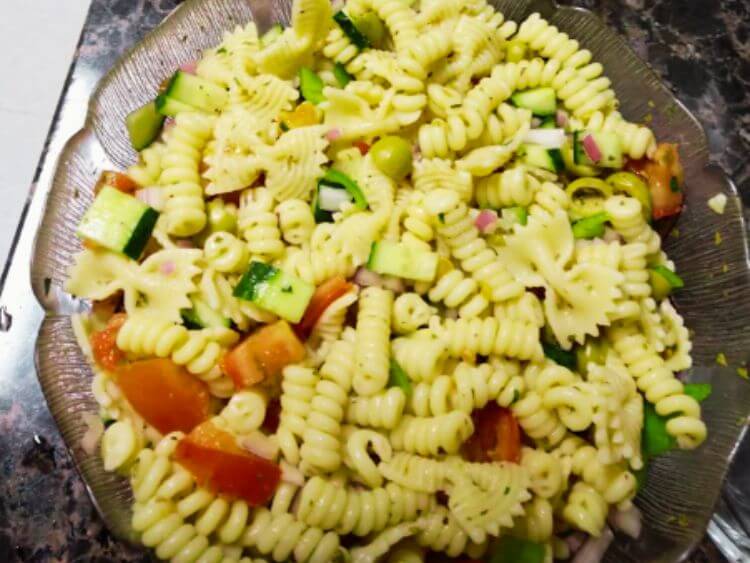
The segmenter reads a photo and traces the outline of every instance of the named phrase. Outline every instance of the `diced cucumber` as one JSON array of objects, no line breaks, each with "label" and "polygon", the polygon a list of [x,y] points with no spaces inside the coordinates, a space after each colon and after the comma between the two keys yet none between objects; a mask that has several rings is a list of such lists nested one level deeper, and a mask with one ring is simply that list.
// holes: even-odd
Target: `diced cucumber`
[{"label": "diced cucumber", "polygon": [[155,106],[158,113],[164,116],[175,117],[178,113],[185,112],[194,112],[198,110],[192,106],[183,102],[174,99],[162,94],[158,96],[155,101]]},{"label": "diced cucumber", "polygon": [[519,154],[525,163],[531,166],[548,170],[552,172],[558,173],[564,169],[564,163],[560,149],[547,149],[539,145],[525,144],[519,150]]},{"label": "diced cucumber", "polygon": [[361,50],[371,46],[367,37],[359,30],[348,16],[342,10],[333,15],[334,20],[357,48]]},{"label": "diced cucumber", "polygon": [[514,94],[511,98],[512,103],[517,107],[531,110],[533,114],[540,117],[544,117],[554,115],[557,109],[557,102],[554,89],[550,87],[543,87],[524,91]]},{"label": "diced cucumber", "polygon": [[165,96],[191,106],[196,109],[211,112],[221,111],[228,104],[228,92],[223,88],[209,81],[194,75],[178,70],[173,77],[164,93]]},{"label": "diced cucumber", "polygon": [[155,101],[152,101],[137,109],[126,116],[126,125],[133,148],[137,151],[147,148],[158,136],[161,130],[165,117],[158,112]]},{"label": "diced cucumber", "polygon": [[381,241],[373,243],[367,265],[368,269],[380,274],[389,275],[419,281],[433,281],[437,272],[438,258],[437,253],[426,251],[407,244],[387,241]]},{"label": "diced cucumber", "polygon": [[501,211],[501,219],[504,226],[508,229],[512,228],[513,225],[518,224],[525,226],[528,221],[528,212],[525,207],[517,206],[504,208]]},{"label": "diced cucumber", "polygon": [[313,71],[306,67],[302,67],[299,72],[300,84],[300,90],[304,99],[316,105],[322,102],[326,99],[323,93],[324,84],[321,78]]},{"label": "diced cucumber", "polygon": [[283,25],[277,23],[272,26],[264,33],[260,39],[260,44],[263,49],[268,46],[279,38],[282,34],[284,30]]},{"label": "diced cucumber", "polygon": [[334,169],[329,169],[319,181],[312,204],[314,218],[316,223],[333,222],[333,212],[340,210],[342,204],[348,201],[353,202],[356,208],[363,210],[367,209],[367,202],[363,193],[355,181],[345,174]]},{"label": "diced cucumber", "polygon": [[191,298],[193,308],[182,311],[182,316],[189,328],[203,328],[224,327],[229,328],[231,324],[230,319],[224,317],[214,310],[204,301],[198,298]]},{"label": "diced cucumber", "polygon": [[[614,133],[610,132],[599,132],[577,131],[574,134],[574,162],[579,165],[594,166],[605,168],[613,168],[620,169],[623,165],[623,153],[621,143],[618,136]],[[591,158],[588,153],[585,146],[586,142],[593,142],[596,146],[601,154],[600,158],[596,162]],[[588,136],[592,139],[587,141]]]},{"label": "diced cucumber", "polygon": [[345,66],[341,63],[337,62],[334,66],[333,71],[334,76],[341,87],[345,87],[348,83],[352,81],[354,77],[347,71]]},{"label": "diced cucumber", "polygon": [[136,198],[109,186],[105,186],[99,193],[93,203],[84,216],[77,230],[77,234],[80,238],[91,241],[105,248],[122,253],[131,258],[138,259],[149,240],[153,229],[159,216],[158,212]]},{"label": "diced cucumber", "polygon": [[669,296],[674,290],[683,288],[685,284],[681,277],[665,266],[661,265],[657,265],[649,269],[650,277],[650,281],[653,293],[655,299],[661,300]]},{"label": "diced cucumber", "polygon": [[252,302],[262,308],[271,312],[292,323],[296,323],[300,321],[315,290],[314,286],[265,263],[253,261],[234,290],[233,295],[238,298]]}]

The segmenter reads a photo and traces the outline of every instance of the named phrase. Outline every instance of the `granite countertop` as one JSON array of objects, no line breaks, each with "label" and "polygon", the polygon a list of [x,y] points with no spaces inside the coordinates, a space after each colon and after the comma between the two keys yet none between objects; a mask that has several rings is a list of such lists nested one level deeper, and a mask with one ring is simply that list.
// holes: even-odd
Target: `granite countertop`
[{"label": "granite countertop", "polygon": [[[745,0],[575,0],[568,3],[592,9],[625,36],[643,59],[648,60],[683,102],[698,116],[708,133],[713,161],[724,169],[739,186],[746,204],[750,205],[750,57],[750,4]],[[1,562],[96,561],[147,561],[150,557],[115,540],[101,523],[74,468],[42,396],[33,367],[31,342],[3,377],[0,370],[0,552]],[[129,47],[180,3],[175,0],[93,0],[70,77],[69,94],[78,82],[90,85]],[[690,560],[695,563],[726,561],[706,539]],[[39,311],[27,312],[31,323],[40,321]]]}]

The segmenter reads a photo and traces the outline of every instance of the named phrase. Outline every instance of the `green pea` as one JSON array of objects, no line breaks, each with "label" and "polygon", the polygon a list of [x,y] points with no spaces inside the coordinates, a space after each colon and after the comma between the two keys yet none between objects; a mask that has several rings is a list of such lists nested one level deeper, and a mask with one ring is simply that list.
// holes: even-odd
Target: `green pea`
[{"label": "green pea", "polygon": [[587,368],[590,363],[601,364],[605,363],[608,350],[608,346],[606,341],[591,338],[586,340],[585,344],[576,348],[576,361],[577,371],[583,375],[587,375]]},{"label": "green pea", "polygon": [[606,182],[613,188],[616,193],[622,193],[635,198],[641,203],[644,217],[647,221],[651,221],[652,207],[651,196],[649,188],[643,180],[638,175],[628,172],[618,172],[607,177]]},{"label": "green pea", "polygon": [[378,16],[373,12],[367,12],[352,19],[355,26],[369,41],[372,46],[376,48],[381,47],[386,33],[385,26]]},{"label": "green pea", "polygon": [[373,160],[378,168],[385,174],[395,180],[400,180],[410,173],[412,169],[413,161],[412,148],[409,142],[402,138],[397,136],[386,136],[377,141],[370,149]]},{"label": "green pea", "polygon": [[508,62],[516,63],[526,58],[527,51],[527,47],[525,43],[519,40],[511,40],[506,46],[507,53],[506,57]]},{"label": "green pea", "polygon": [[208,202],[208,217],[209,229],[211,233],[220,232],[227,232],[234,233],[237,228],[237,220],[236,213],[232,212],[232,204],[227,204],[219,197]]}]

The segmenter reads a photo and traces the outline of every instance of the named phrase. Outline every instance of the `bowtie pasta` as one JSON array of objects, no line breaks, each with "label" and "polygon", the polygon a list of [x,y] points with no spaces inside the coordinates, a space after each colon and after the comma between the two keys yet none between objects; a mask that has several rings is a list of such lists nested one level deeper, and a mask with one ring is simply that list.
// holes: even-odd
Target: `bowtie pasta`
[{"label": "bowtie pasta", "polygon": [[699,403],[711,388],[682,383],[676,374],[691,367],[689,331],[668,296],[683,286],[651,221],[680,213],[684,178],[676,145],[658,144],[649,128],[624,120],[610,82],[590,51],[535,13],[517,25],[483,0],[349,0],[336,13],[327,0],[294,0],[290,26],[277,25],[261,34],[253,22],[226,33],[223,42],[177,72],[155,100],[127,116],[127,127],[140,159],[125,173],[106,173],[78,230],[85,244],[70,271],[67,290],[94,303],[90,313],[73,317],[74,329],[95,373],[93,388],[106,427],[100,441],[104,468],[129,477],[134,493],[132,527],[159,558],[180,562],[247,562],[424,561],[433,552],[501,562],[542,562],[571,557],[569,534],[611,538],[607,515],[630,510],[650,459],[671,448],[696,449],[707,437]]}]

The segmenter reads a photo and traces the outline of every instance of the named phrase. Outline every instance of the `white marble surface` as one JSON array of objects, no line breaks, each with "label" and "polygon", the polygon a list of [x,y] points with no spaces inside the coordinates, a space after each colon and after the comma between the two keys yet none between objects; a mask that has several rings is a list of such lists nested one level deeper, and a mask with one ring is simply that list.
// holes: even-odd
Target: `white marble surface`
[{"label": "white marble surface", "polygon": [[89,0],[0,0],[3,15],[0,19],[0,66],[3,70],[3,77],[0,81],[0,215],[0,267],[5,262],[22,210],[75,49],[89,4]]}]

